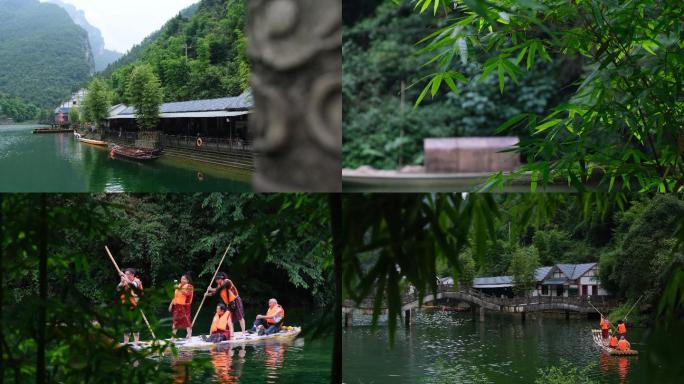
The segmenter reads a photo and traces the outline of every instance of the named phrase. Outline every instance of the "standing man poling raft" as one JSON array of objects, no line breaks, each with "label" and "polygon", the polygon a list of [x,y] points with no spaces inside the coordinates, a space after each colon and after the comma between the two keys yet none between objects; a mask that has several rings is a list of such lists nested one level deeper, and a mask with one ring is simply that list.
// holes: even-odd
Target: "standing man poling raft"
[{"label": "standing man poling raft", "polygon": [[602,334],[602,338],[604,342],[608,339],[610,335],[609,331],[610,327],[610,323],[607,318],[602,315],[601,314],[600,327]]},{"label": "standing man poling raft", "polygon": [[263,334],[268,335],[279,332],[281,326],[283,322],[285,314],[283,307],[278,304],[276,298],[271,298],[269,301],[269,306],[266,315],[257,315],[252,328],[249,333],[259,332],[259,336]]},{"label": "standing man poling raft", "polygon": [[204,296],[213,296],[218,292],[222,301],[231,313],[231,326],[233,320],[237,319],[239,321],[242,333],[242,337],[245,337],[245,325],[243,304],[237,289],[232,281],[228,279],[226,274],[220,271],[216,276],[216,288],[208,288]]},{"label": "standing man poling raft", "polygon": [[191,283],[190,273],[186,273],[181,278],[180,284],[176,286],[173,300],[169,306],[169,310],[172,314],[173,322],[172,327],[173,337],[175,340],[177,330],[181,328],[185,328],[187,332],[187,337],[189,340],[192,336],[191,305],[193,297],[193,287]]},{"label": "standing man poling raft", "polygon": [[617,331],[619,335],[619,337],[624,337],[626,338],[627,329],[626,327],[626,323],[622,320],[618,320]]},{"label": "standing man poling raft", "polygon": [[[120,282],[117,286],[117,291],[122,291],[121,296],[121,301],[124,305],[128,302],[130,305],[129,309],[132,312],[136,310],[138,305],[140,295],[142,294],[143,288],[141,280],[137,276],[135,269],[131,268],[126,268],[124,273],[120,275],[121,279]],[[123,343],[126,344],[129,342],[129,333],[133,333],[134,342],[134,346],[138,346],[140,335],[139,328],[136,321],[132,321],[128,326],[128,329],[124,331]]]}]

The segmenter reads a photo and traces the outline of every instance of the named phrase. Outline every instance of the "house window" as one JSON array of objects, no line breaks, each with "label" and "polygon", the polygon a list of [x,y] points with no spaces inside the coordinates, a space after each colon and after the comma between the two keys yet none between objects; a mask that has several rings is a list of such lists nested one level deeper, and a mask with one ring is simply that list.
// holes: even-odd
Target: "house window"
[{"label": "house window", "polygon": [[580,286],[582,287],[582,296],[586,296],[589,295],[588,288],[591,286],[584,285]]},{"label": "house window", "polygon": [[542,285],[541,288],[541,294],[543,295],[547,295],[549,294],[549,290],[547,285]]},{"label": "house window", "polygon": [[569,287],[568,290],[568,296],[572,297],[577,296],[578,296],[578,289],[575,285],[575,287]]}]

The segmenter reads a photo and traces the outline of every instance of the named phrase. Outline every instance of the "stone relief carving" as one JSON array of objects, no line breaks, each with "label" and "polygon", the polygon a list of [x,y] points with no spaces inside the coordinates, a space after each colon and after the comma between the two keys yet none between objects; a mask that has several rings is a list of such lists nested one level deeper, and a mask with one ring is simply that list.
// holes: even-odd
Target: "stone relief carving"
[{"label": "stone relief carving", "polygon": [[256,112],[250,122],[260,154],[256,164],[255,189],[262,191],[341,191],[341,125],[342,121],[341,78],[342,59],[341,54],[341,13],[342,5],[340,0],[249,0],[247,25],[248,51],[252,67],[252,86]]}]

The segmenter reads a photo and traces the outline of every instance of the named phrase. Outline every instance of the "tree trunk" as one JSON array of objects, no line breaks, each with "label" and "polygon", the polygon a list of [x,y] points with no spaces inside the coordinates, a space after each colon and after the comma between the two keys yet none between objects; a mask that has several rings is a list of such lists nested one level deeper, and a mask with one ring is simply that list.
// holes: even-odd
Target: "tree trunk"
[{"label": "tree trunk", "polygon": [[342,311],[341,283],[342,275],[342,256],[343,246],[341,242],[342,230],[342,202],[339,194],[329,196],[329,201],[331,212],[331,226],[333,241],[334,265],[335,291],[335,326],[333,352],[331,383],[342,383],[342,378],[341,373],[342,369],[341,365],[342,355],[341,347],[342,327],[341,321]]},{"label": "tree trunk", "polygon": [[252,68],[251,82],[255,111],[250,120],[251,130],[255,136],[255,147],[258,152],[254,185],[258,191],[317,191],[328,192],[341,190],[341,128],[342,112],[341,89],[341,0],[249,0],[248,5],[248,18],[247,37],[249,41],[248,52]]},{"label": "tree trunk", "polygon": [[37,374],[36,378],[38,384],[46,383],[45,354],[45,336],[46,322],[47,300],[47,239],[48,235],[47,228],[47,194],[41,194],[40,199],[41,208],[40,209],[39,257],[39,302],[37,330]]}]

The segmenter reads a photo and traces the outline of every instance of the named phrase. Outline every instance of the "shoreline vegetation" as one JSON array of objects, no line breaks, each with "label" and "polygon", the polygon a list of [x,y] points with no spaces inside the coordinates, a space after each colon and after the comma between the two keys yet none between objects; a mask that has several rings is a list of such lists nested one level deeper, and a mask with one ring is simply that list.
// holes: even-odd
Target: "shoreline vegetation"
[{"label": "shoreline vegetation", "polygon": [[[161,346],[143,352],[117,346],[125,330],[135,327],[145,333],[147,328],[139,313],[123,305],[116,286],[120,279],[105,251],[107,245],[121,269],[134,268],[145,288],[139,303],[153,329],[170,329],[167,307],[173,295],[174,280],[190,270],[198,297],[193,302],[197,305],[228,244],[232,244],[221,267],[238,288],[245,307],[251,312],[263,313],[267,300],[273,296],[286,308],[327,308],[315,316],[311,312],[302,325],[307,337],[332,334],[334,293],[330,281],[333,277],[332,243],[330,228],[330,207],[326,196],[232,194],[208,193],[204,194],[62,194],[0,195],[0,252],[7,257],[0,258],[0,299],[3,313],[13,313],[12,317],[5,317],[0,337],[3,347],[3,373],[21,383],[37,376],[39,382],[94,381],[122,382],[133,376],[142,382],[168,382],[170,373],[158,370],[163,361],[145,358],[163,350]],[[205,305],[203,315],[213,310]],[[36,326],[45,333],[35,333]],[[207,333],[198,329],[194,334]]]}]

